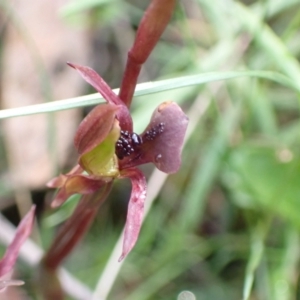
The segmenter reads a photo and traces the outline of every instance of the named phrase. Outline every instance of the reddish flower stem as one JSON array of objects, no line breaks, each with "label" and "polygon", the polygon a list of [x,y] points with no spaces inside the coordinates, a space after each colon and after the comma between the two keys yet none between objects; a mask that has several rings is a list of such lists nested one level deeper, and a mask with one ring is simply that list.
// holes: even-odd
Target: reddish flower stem
[{"label": "reddish flower stem", "polygon": [[135,41],[133,46],[128,53],[128,58],[120,90],[119,96],[124,103],[129,107],[132,99],[137,81],[142,65],[147,59],[150,54],[157,43],[160,37],[170,20],[175,6],[176,0],[152,0],[142,19],[137,32]]},{"label": "reddish flower stem", "polygon": [[78,243],[83,237],[90,227],[96,215],[99,208],[105,200],[111,191],[112,183],[108,183],[105,187],[96,193],[91,195],[87,195],[83,196],[76,208],[73,214],[60,229],[53,242],[51,246],[45,255],[42,261],[42,266],[50,270],[56,270],[62,262],[69,254]]},{"label": "reddish flower stem", "polygon": [[137,82],[138,76],[139,76],[142,65],[142,64],[137,63],[128,53],[128,57],[125,70],[124,73],[119,94],[120,99],[124,102],[127,107],[130,107],[132,99],[135,89]]}]

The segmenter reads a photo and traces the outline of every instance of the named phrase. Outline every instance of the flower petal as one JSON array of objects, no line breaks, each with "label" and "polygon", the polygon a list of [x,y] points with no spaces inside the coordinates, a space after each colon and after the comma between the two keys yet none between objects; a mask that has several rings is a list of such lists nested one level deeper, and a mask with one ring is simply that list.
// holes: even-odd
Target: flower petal
[{"label": "flower petal", "polygon": [[132,131],[132,121],[130,113],[128,109],[123,102],[112,90],[107,83],[103,80],[101,76],[92,69],[88,67],[83,66],[71,63],[67,64],[75,69],[76,69],[83,78],[85,80],[95,88],[103,97],[109,104],[120,106],[117,113],[117,117],[120,123],[121,127],[125,130]]},{"label": "flower petal", "polygon": [[0,277],[11,271],[17,259],[19,251],[21,247],[30,234],[31,232],[34,221],[35,206],[32,206],[31,208],[20,223],[16,231],[16,233],[13,239],[13,240],[7,249],[4,256],[1,260],[0,263]]},{"label": "flower petal", "polygon": [[53,188],[61,188],[65,183],[67,179],[67,176],[63,174],[61,174],[58,176],[53,178],[49,181],[48,181],[46,185],[48,186],[46,187]]},{"label": "flower petal", "polygon": [[124,234],[123,249],[121,257],[120,256],[119,261],[123,260],[125,256],[129,253],[134,246],[137,240],[140,230],[142,224],[142,220],[144,211],[144,203],[146,196],[146,180],[144,175],[139,169],[134,168],[128,169],[121,174],[122,178],[126,177],[130,179],[132,184],[132,190],[130,200],[129,200],[127,216]]},{"label": "flower petal", "polygon": [[112,90],[109,86],[102,78],[99,74],[98,74],[92,69],[88,67],[79,65],[77,64],[70,63],[68,62],[67,64],[76,70],[77,70],[84,80],[85,80],[95,88],[103,97],[108,103],[116,105],[123,105],[123,103],[119,98]]},{"label": "flower petal", "polygon": [[166,173],[174,173],[178,171],[181,163],[181,154],[184,138],[188,123],[188,118],[181,109],[175,102],[164,102],[153,113],[150,123],[142,135],[142,138],[144,142],[143,151],[143,158],[146,160],[152,161],[158,169]]},{"label": "flower petal", "polygon": [[115,105],[107,104],[99,105],[94,108],[83,120],[80,124],[77,130],[74,140],[75,147],[77,148],[79,154],[82,155],[90,151],[102,142],[107,136],[111,130],[114,123],[117,111],[119,107]]},{"label": "flower petal", "polygon": [[84,170],[90,174],[97,176],[115,176],[119,174],[118,162],[115,153],[115,145],[120,135],[120,128],[117,120],[116,119],[114,125],[109,133],[104,140],[90,151],[79,157],[79,163]]},{"label": "flower petal", "polygon": [[65,174],[60,174],[59,176],[55,177],[49,181],[46,185],[50,188],[61,188],[65,183],[69,175],[81,174],[83,171],[83,170],[80,165],[76,165],[69,173]]},{"label": "flower petal", "polygon": [[65,175],[67,178],[63,187],[59,190],[51,204],[51,207],[58,207],[64,203],[71,195],[79,193],[80,194],[89,194],[93,193],[99,189],[108,182],[104,179],[106,178],[101,179],[88,176],[79,174],[77,175],[73,175],[69,176]]},{"label": "flower petal", "polygon": [[161,104],[153,113],[150,123],[141,135],[142,144],[136,146],[134,153],[130,156],[125,158],[119,162],[120,169],[124,169],[134,167],[138,165],[153,162],[158,169],[166,173],[174,173],[178,171],[181,163],[181,154],[184,138],[188,123],[188,118],[181,109],[175,102],[168,101]]}]

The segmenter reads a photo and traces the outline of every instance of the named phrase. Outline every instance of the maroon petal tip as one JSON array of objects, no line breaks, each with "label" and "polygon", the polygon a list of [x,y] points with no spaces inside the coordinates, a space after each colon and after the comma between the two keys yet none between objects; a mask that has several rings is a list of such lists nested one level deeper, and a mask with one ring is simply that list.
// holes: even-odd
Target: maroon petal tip
[{"label": "maroon petal tip", "polygon": [[59,188],[63,186],[65,182],[66,178],[66,176],[62,174],[61,174],[58,176],[53,178],[46,183],[46,186],[49,188]]},{"label": "maroon petal tip", "polygon": [[122,254],[118,261],[122,261],[133,248],[137,241],[142,223],[144,211],[144,204],[146,196],[146,180],[144,175],[139,169],[133,168],[132,169],[128,169],[122,173],[121,177],[126,177],[130,179],[132,184],[132,190],[131,195],[128,206],[128,209],[124,233],[123,247]]},{"label": "maroon petal tip", "polygon": [[132,120],[128,109],[124,103],[113,91],[110,87],[100,75],[90,67],[83,66],[67,62],[68,65],[73,68],[81,75],[83,79],[95,88],[103,97],[109,104],[116,105],[120,106],[117,113],[117,117],[120,123],[121,127],[125,130],[132,130]]},{"label": "maroon petal tip", "polygon": [[73,68],[75,68],[75,65],[74,64],[70,62],[66,62],[66,64]]}]

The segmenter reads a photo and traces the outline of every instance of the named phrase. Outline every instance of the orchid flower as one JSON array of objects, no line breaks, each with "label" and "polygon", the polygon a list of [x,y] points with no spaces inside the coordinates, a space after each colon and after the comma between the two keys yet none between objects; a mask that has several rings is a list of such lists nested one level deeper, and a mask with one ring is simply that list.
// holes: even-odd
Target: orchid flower
[{"label": "orchid flower", "polygon": [[89,68],[73,64],[68,64],[79,72],[85,80],[91,84],[106,100],[107,104],[96,106],[80,124],[75,137],[74,142],[79,154],[78,165],[69,173],[55,178],[49,182],[47,186],[61,188],[52,203],[55,207],[62,204],[70,196],[75,193],[88,194],[95,192],[109,182],[115,179],[130,178],[132,185],[132,191],[129,203],[125,232],[123,251],[121,259],[131,250],[137,239],[140,230],[146,193],[146,182],[144,174],[135,166],[151,162],[160,170],[166,173],[175,173],[179,168],[181,161],[181,153],[184,137],[188,122],[188,118],[177,104],[171,101],[162,103],[154,112],[150,122],[142,134],[132,132],[132,120],[128,108],[95,71]]},{"label": "orchid flower", "polygon": [[71,63],[67,63],[72,67],[103,96],[107,103],[99,105],[92,110],[80,124],[74,138],[74,144],[79,154],[78,163],[69,173],[56,177],[47,184],[50,188],[60,188],[51,206],[57,207],[64,203],[71,195],[79,193],[83,195],[82,199],[74,213],[61,230],[42,262],[49,269],[56,269],[59,263],[77,241],[76,235],[89,225],[99,205],[103,202],[110,190],[114,180],[127,178],[131,181],[132,189],[128,207],[123,246],[123,250],[119,262],[127,255],[135,245],[141,228],[146,194],[146,180],[144,175],[136,166],[148,163],[152,163],[160,170],[166,173],[174,173],[179,169],[181,162],[181,151],[188,122],[188,118],[176,103],[169,101],[163,103],[156,108],[147,127],[141,134],[133,132],[133,123],[129,109],[140,69],[154,47],[167,24],[174,9],[175,0],[153,0],[146,12],[138,29],[135,42],[128,54],[128,59],[121,87],[119,96],[115,94],[106,82],[91,68]]},{"label": "orchid flower", "polygon": [[32,207],[22,220],[19,225],[17,229],[14,237],[11,243],[8,247],[3,257],[0,261],[0,291],[2,291],[9,286],[13,286],[22,285],[24,281],[16,280],[10,280],[11,272],[16,262],[20,248],[24,243],[30,234],[31,232],[34,221],[35,206]]}]

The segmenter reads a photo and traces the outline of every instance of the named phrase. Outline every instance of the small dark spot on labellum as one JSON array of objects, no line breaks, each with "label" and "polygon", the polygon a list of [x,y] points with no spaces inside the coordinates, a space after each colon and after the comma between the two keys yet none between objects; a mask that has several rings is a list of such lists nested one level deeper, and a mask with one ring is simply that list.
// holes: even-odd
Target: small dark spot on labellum
[{"label": "small dark spot on labellum", "polygon": [[155,139],[159,134],[163,133],[165,125],[162,121],[161,123],[160,123],[152,128],[150,130],[146,131],[145,135],[145,139],[151,141]]}]

